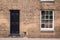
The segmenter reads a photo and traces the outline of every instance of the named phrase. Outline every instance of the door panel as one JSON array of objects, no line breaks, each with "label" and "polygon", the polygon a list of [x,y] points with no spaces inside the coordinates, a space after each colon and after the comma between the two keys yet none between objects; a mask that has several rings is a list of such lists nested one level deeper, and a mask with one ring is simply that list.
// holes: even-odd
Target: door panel
[{"label": "door panel", "polygon": [[16,35],[19,34],[19,10],[10,10],[10,32],[12,35]]}]

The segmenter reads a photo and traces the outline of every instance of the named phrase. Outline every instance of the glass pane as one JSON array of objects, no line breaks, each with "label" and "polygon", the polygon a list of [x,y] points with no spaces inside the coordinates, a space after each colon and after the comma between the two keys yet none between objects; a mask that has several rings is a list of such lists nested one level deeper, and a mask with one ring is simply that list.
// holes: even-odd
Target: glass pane
[{"label": "glass pane", "polygon": [[46,16],[46,19],[48,19],[48,16]]},{"label": "glass pane", "polygon": [[48,23],[48,20],[45,20],[45,23]]},{"label": "glass pane", "polygon": [[49,21],[51,24],[53,20],[49,20]]},{"label": "glass pane", "polygon": [[42,16],[42,19],[45,19],[45,16]]},{"label": "glass pane", "polygon": [[50,16],[53,16],[53,12],[51,10],[50,12]]},{"label": "glass pane", "polygon": [[46,11],[46,16],[48,16],[48,11]]},{"label": "glass pane", "polygon": [[50,19],[53,19],[53,16],[50,16]]},{"label": "glass pane", "polygon": [[42,11],[41,15],[44,16],[45,15],[45,11]]},{"label": "glass pane", "polygon": [[42,23],[48,23],[48,20],[42,20]]},{"label": "glass pane", "polygon": [[52,24],[51,25],[50,23],[49,28],[52,28]]},{"label": "glass pane", "polygon": [[42,23],[45,23],[45,20],[42,20]]},{"label": "glass pane", "polygon": [[45,24],[41,24],[41,27],[44,28],[45,26]]},{"label": "glass pane", "polygon": [[46,25],[46,28],[48,28],[48,25]]},{"label": "glass pane", "polygon": [[48,28],[48,22],[45,23],[45,28]]}]

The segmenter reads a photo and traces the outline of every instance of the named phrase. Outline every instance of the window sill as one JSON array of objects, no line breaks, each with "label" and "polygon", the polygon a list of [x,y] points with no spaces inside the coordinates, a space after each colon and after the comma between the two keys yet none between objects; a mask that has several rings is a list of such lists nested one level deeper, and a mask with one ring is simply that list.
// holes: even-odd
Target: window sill
[{"label": "window sill", "polygon": [[40,32],[41,31],[54,31],[54,29],[52,28],[41,28]]},{"label": "window sill", "polygon": [[55,3],[55,1],[39,1],[42,3]]}]

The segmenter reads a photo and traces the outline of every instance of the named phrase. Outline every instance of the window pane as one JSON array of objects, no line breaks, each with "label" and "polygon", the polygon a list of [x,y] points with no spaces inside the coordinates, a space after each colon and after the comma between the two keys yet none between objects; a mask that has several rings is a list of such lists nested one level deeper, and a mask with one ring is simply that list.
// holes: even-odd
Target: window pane
[{"label": "window pane", "polygon": [[50,16],[53,16],[53,12],[51,10],[50,12]]},{"label": "window pane", "polygon": [[48,12],[50,11],[46,11],[46,16],[48,16]]},{"label": "window pane", "polygon": [[49,20],[49,21],[51,24],[53,20]]},{"label": "window pane", "polygon": [[48,28],[48,25],[46,25],[46,28]]},{"label": "window pane", "polygon": [[41,27],[44,28],[45,26],[45,24],[41,24]]},{"label": "window pane", "polygon": [[53,19],[53,16],[50,16],[50,19]]},{"label": "window pane", "polygon": [[48,20],[42,20],[42,23],[48,23]]},{"label": "window pane", "polygon": [[46,16],[46,19],[48,19],[48,16]]},{"label": "window pane", "polygon": [[43,17],[45,15],[45,11],[42,11],[41,14]]},{"label": "window pane", "polygon": [[46,23],[48,23],[48,20],[45,20]]},{"label": "window pane", "polygon": [[42,19],[45,19],[45,16],[42,16]]},{"label": "window pane", "polygon": [[52,24],[51,25],[50,23],[49,28],[52,28]]},{"label": "window pane", "polygon": [[42,23],[45,23],[45,20],[42,20]]}]

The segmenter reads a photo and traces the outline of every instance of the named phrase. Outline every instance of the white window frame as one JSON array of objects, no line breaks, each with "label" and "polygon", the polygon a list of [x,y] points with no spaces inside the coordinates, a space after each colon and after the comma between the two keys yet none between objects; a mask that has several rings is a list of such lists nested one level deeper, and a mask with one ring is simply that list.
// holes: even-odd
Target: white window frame
[{"label": "white window frame", "polygon": [[[53,27],[51,28],[42,28],[41,25],[41,13],[42,9],[40,12],[40,31],[54,31],[54,10],[53,13]],[[47,11],[48,11],[48,10],[47,9]]]},{"label": "white window frame", "polygon": [[53,0],[39,0],[42,1],[55,1]]}]

